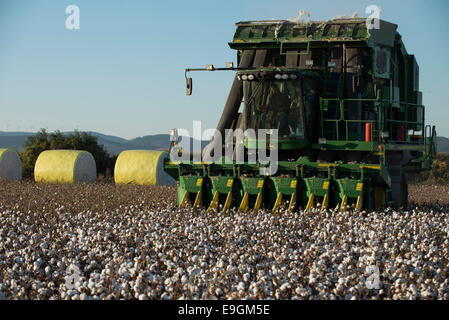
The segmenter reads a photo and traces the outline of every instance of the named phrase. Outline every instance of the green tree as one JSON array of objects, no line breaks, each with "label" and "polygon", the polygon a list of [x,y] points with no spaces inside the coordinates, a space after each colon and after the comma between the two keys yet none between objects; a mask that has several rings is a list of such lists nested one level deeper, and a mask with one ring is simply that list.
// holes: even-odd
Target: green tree
[{"label": "green tree", "polygon": [[35,163],[40,153],[46,150],[65,149],[89,151],[93,156],[96,162],[98,174],[106,178],[111,177],[115,163],[117,157],[111,155],[105,150],[103,146],[98,144],[97,138],[88,133],[76,131],[69,135],[64,135],[60,130],[49,134],[45,129],[41,129],[35,136],[28,137],[24,145],[24,150],[20,155],[22,163],[24,178],[32,178],[33,176]]},{"label": "green tree", "polygon": [[28,137],[24,145],[24,151],[20,154],[21,162],[22,160],[23,177],[32,177],[35,163],[39,154],[44,151],[50,149],[50,146],[48,134],[44,128],[34,136]]}]

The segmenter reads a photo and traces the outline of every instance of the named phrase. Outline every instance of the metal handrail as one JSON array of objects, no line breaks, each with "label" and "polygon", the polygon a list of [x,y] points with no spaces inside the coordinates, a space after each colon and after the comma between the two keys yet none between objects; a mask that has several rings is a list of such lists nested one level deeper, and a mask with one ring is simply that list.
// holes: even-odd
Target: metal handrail
[{"label": "metal handrail", "polygon": [[[322,105],[324,101],[334,101],[338,102],[339,106],[339,111],[340,115],[338,119],[323,119],[322,122],[334,122],[336,125],[337,142],[340,138],[338,122],[345,121],[346,141],[348,137],[348,123],[370,123],[372,124],[377,122],[377,120],[359,119],[345,119],[344,114],[344,106],[345,102],[357,101],[364,102],[381,102],[381,105],[378,107],[387,107],[390,105],[391,101],[380,98],[380,90],[377,90],[377,98],[348,98],[344,99],[336,98],[324,98],[320,97],[320,109],[322,113],[323,109]],[[390,133],[392,130],[392,123],[405,123],[407,130],[409,124],[423,126],[421,132],[424,130],[425,124],[424,118],[420,121],[396,120],[389,118],[384,120],[387,127],[390,123]],[[399,105],[405,106],[405,114],[408,115],[408,111],[410,106],[424,109],[424,105],[417,104],[404,102],[399,102]],[[374,137],[374,126],[371,126],[371,136]],[[324,128],[322,128],[322,135],[324,135]],[[389,141],[395,141],[394,139]]]},{"label": "metal handrail", "polygon": [[[337,141],[340,141],[339,134],[339,128],[337,123],[341,121],[345,121],[346,140],[348,136],[348,122],[356,122],[375,123],[377,120],[360,120],[344,119],[344,106],[345,102],[380,102],[380,90],[377,90],[377,98],[347,98],[343,99],[337,98],[324,98],[320,97],[320,111],[324,110],[321,107],[323,101],[336,101],[339,103],[340,119],[323,119],[322,122],[335,122],[336,124]],[[371,126],[371,136],[373,136],[374,130],[373,126]]]}]

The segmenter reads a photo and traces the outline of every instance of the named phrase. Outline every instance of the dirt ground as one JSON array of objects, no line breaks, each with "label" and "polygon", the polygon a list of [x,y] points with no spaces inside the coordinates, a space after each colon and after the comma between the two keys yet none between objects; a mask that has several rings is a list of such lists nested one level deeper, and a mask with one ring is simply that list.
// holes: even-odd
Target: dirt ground
[{"label": "dirt ground", "polygon": [[419,184],[410,184],[409,187],[409,204],[414,206],[423,207],[435,207],[438,209],[442,207],[449,208],[449,185],[441,185]]},{"label": "dirt ground", "polygon": [[50,211],[64,206],[66,211],[80,212],[88,210],[96,212],[104,212],[118,209],[129,206],[133,206],[139,209],[148,210],[175,205],[176,199],[176,188],[172,187],[156,186],[138,186],[126,185],[120,186],[110,183],[52,185],[37,184],[31,181],[13,182],[12,183],[0,182],[0,205],[4,205],[16,210],[20,210],[24,212],[33,211]]},{"label": "dirt ground", "polygon": [[[23,181],[12,183],[0,182],[0,205],[4,205],[17,210],[26,211],[44,211],[53,210],[64,206],[66,210],[77,212],[88,210],[102,212],[119,209],[128,206],[133,206],[137,208],[154,210],[158,208],[176,206],[176,188],[159,186],[136,186],[130,185],[118,186],[112,183],[104,183],[69,185],[49,185],[37,184],[31,181]],[[409,188],[409,206],[429,209],[449,208],[449,185],[411,184]]]}]

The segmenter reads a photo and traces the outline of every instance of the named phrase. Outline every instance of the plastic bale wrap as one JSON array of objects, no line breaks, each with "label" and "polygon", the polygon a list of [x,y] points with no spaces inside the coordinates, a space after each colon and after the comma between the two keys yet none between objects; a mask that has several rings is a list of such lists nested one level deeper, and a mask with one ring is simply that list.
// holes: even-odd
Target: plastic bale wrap
[{"label": "plastic bale wrap", "polygon": [[151,185],[175,185],[175,180],[164,171],[164,160],[167,156],[167,153],[162,151],[140,150],[129,150],[121,152],[118,157],[115,165],[114,174],[115,184],[128,184]]},{"label": "plastic bale wrap", "polygon": [[35,181],[42,183],[71,183],[94,182],[96,181],[96,164],[92,155],[88,151],[68,150],[49,150],[41,153],[36,162],[34,172]]},{"label": "plastic bale wrap", "polygon": [[22,175],[22,167],[20,158],[16,151],[9,149],[0,149],[0,180],[9,181],[16,181],[21,179]]}]

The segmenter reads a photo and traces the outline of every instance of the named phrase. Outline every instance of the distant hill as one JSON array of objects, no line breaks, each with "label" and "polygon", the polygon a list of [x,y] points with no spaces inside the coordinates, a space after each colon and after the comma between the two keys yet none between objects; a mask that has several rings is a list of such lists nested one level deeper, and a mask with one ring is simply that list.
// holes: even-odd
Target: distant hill
[{"label": "distant hill", "polygon": [[[103,145],[106,150],[110,153],[116,155],[125,150],[147,149],[152,150],[159,150],[168,149],[170,145],[169,134],[164,134],[150,135],[127,140],[116,136],[106,135],[96,132],[87,132],[98,138],[99,145]],[[15,149],[21,152],[23,149],[24,144],[28,136],[32,136],[36,133],[24,132],[4,132],[0,131],[0,148],[10,148]],[[69,134],[74,132],[66,132],[63,134]]]}]

